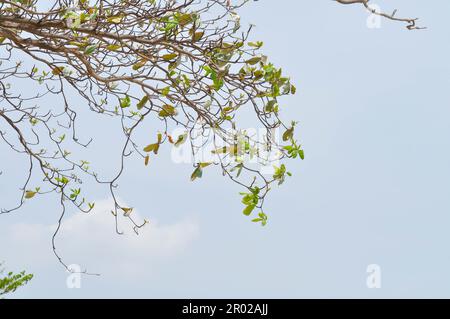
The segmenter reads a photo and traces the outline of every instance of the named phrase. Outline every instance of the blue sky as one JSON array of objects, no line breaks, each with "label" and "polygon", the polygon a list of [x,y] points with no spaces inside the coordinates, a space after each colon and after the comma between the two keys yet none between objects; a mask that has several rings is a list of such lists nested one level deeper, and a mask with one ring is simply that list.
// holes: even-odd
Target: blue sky
[{"label": "blue sky", "polygon": [[[284,117],[300,121],[298,132],[306,153],[306,160],[288,163],[294,176],[273,192],[265,205],[271,222],[264,228],[251,224],[241,213],[239,188],[212,171],[195,183],[188,181],[192,166],[172,164],[168,150],[144,170],[140,162],[131,162],[121,182],[121,199],[135,206],[137,214],[154,221],[143,236],[118,237],[114,234],[107,208],[107,193],[96,192],[98,212],[93,216],[69,215],[59,242],[60,248],[69,263],[77,263],[91,271],[102,273],[100,277],[83,276],[81,289],[68,289],[66,285],[67,274],[51,253],[50,234],[59,212],[50,198],[31,202],[15,215],[0,216],[0,260],[5,260],[7,269],[25,269],[35,274],[35,279],[13,297],[44,297],[76,298],[83,297],[155,298],[338,297],[450,297],[450,253],[448,249],[450,218],[450,107],[450,48],[448,18],[450,3],[443,1],[377,1],[388,13],[397,7],[399,15],[420,17],[427,30],[411,32],[398,23],[383,21],[379,29],[366,28],[367,15],[360,6],[343,6],[331,1],[262,1],[249,4],[239,12],[244,22],[256,24],[252,38],[264,40],[265,53],[290,76],[299,89],[295,97],[284,99]],[[380,289],[368,289],[366,285],[368,264],[378,264],[381,268],[382,285]],[[0,180],[1,196],[6,199],[16,194],[12,177],[6,174]],[[99,130],[98,144],[91,155],[99,160],[103,159],[102,143],[112,143],[109,131]],[[0,163],[18,171],[21,163],[2,146]],[[106,168],[115,166],[112,159],[104,162]]]}]

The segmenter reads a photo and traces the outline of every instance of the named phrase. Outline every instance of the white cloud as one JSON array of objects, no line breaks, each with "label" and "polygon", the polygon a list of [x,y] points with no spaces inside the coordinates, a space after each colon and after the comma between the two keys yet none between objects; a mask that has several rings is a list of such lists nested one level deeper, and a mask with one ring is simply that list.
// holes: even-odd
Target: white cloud
[{"label": "white cloud", "polygon": [[[110,212],[112,205],[112,200],[96,201],[96,206],[92,213],[88,214],[76,213],[68,213],[64,220],[59,234],[57,238],[57,250],[67,264],[77,264],[91,272],[98,272],[102,274],[116,274],[124,271],[130,276],[139,276],[144,273],[149,274],[155,266],[178,257],[184,253],[199,234],[199,225],[195,219],[189,218],[173,224],[163,225],[154,220],[140,230],[139,235],[135,234],[127,220],[121,218],[121,229],[126,232],[123,236],[115,233],[114,218]],[[12,243],[8,245],[2,245],[2,258],[26,265],[32,264],[34,268],[45,270],[57,263],[57,259],[52,255],[51,244],[51,237],[57,225],[29,224],[14,224],[7,227],[2,227],[0,234],[0,243]],[[133,215],[136,220],[143,220],[138,211],[133,211]]]}]

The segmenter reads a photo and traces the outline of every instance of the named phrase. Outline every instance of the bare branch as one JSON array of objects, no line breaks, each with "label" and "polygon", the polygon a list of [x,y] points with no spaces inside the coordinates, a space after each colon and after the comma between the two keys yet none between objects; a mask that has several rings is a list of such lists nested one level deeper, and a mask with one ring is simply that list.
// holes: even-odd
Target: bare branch
[{"label": "bare branch", "polygon": [[390,14],[378,11],[369,5],[369,0],[333,0],[339,3],[347,5],[350,4],[360,4],[364,6],[371,14],[377,15],[388,19],[394,21],[402,22],[407,24],[406,28],[410,30],[425,29],[425,27],[420,27],[416,25],[418,18],[400,18],[396,17],[397,10],[395,10]]}]

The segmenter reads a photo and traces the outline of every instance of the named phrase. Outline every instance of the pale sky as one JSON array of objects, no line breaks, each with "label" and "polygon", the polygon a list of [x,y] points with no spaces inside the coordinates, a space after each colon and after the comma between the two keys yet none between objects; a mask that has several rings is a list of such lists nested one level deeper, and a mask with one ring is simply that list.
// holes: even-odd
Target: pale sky
[{"label": "pale sky", "polygon": [[[0,260],[5,260],[7,269],[18,271],[24,269],[35,275],[33,282],[10,297],[107,298],[197,298],[404,297],[450,297],[450,231],[450,77],[449,2],[444,0],[424,1],[415,0],[377,1],[388,12],[399,8],[398,15],[419,16],[427,31],[407,31],[402,24],[382,20],[381,28],[371,29],[366,26],[367,15],[360,6],[343,6],[328,0],[263,0],[251,4],[239,12],[244,23],[256,24],[252,39],[265,41],[264,52],[291,77],[298,88],[297,95],[284,99],[284,118],[299,120],[298,133],[306,153],[305,162],[294,160],[287,163],[294,176],[272,193],[266,204],[270,220],[266,228],[253,224],[243,215],[237,186],[222,178],[220,172],[211,170],[195,183],[189,181],[192,166],[171,163],[169,150],[165,152],[146,169],[141,162],[130,164],[121,182],[121,199],[137,208],[135,213],[150,220],[152,224],[137,238],[130,229],[124,237],[115,235],[106,192],[95,193],[97,208],[95,214],[84,216],[73,211],[67,216],[59,240],[59,248],[68,263],[76,263],[92,272],[102,273],[100,277],[82,276],[80,289],[68,289],[66,283],[67,274],[51,253],[51,233],[59,213],[57,204],[49,198],[30,202],[15,215],[0,216]],[[18,194],[17,185],[4,166],[20,172],[21,162],[0,145],[0,161],[4,175],[0,177],[0,202]],[[375,263],[381,268],[381,289],[368,289],[366,267]],[[99,141],[112,139],[106,128],[99,130]],[[100,143],[90,154],[94,160],[102,158]],[[112,159],[104,167],[114,167]]]}]

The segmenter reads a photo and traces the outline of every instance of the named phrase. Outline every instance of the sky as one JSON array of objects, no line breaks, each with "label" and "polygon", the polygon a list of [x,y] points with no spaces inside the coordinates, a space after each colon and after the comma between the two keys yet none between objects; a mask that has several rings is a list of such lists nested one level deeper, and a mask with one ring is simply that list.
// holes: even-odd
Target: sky
[{"label": "sky", "polygon": [[[450,298],[450,232],[450,139],[450,48],[448,18],[450,3],[442,0],[426,1],[413,0],[377,1],[387,13],[399,8],[398,15],[419,17],[426,30],[409,32],[402,24],[382,20],[379,28],[367,28],[367,15],[360,6],[343,6],[328,0],[314,1],[262,0],[251,4],[239,11],[243,24],[254,23],[253,39],[264,41],[264,52],[289,75],[298,88],[297,95],[284,99],[283,116],[299,121],[297,133],[305,150],[306,160],[287,163],[294,176],[272,192],[266,204],[266,211],[270,216],[269,224],[264,228],[251,223],[242,213],[238,187],[211,170],[195,183],[189,181],[192,166],[171,163],[169,152],[162,152],[149,168],[143,168],[141,163],[130,163],[121,181],[121,200],[134,204],[136,214],[152,222],[138,237],[130,230],[123,236],[115,235],[106,192],[95,193],[97,205],[94,215],[82,215],[73,211],[66,218],[58,241],[59,249],[69,264],[77,264],[101,276],[82,276],[76,288],[67,284],[69,275],[52,254],[51,237],[59,212],[51,197],[30,202],[16,214],[0,216],[0,257],[8,270],[26,270],[36,276],[30,284],[16,292],[11,298],[397,298]],[[23,163],[1,146],[0,161],[4,173],[0,180],[0,202],[18,194],[13,178],[5,168],[8,164],[17,172]],[[369,265],[377,265],[378,287],[367,285]],[[99,130],[99,141],[112,143],[108,131]],[[100,145],[92,150],[91,157],[100,159],[105,156]],[[114,160],[106,160],[105,167],[113,166]]]}]

